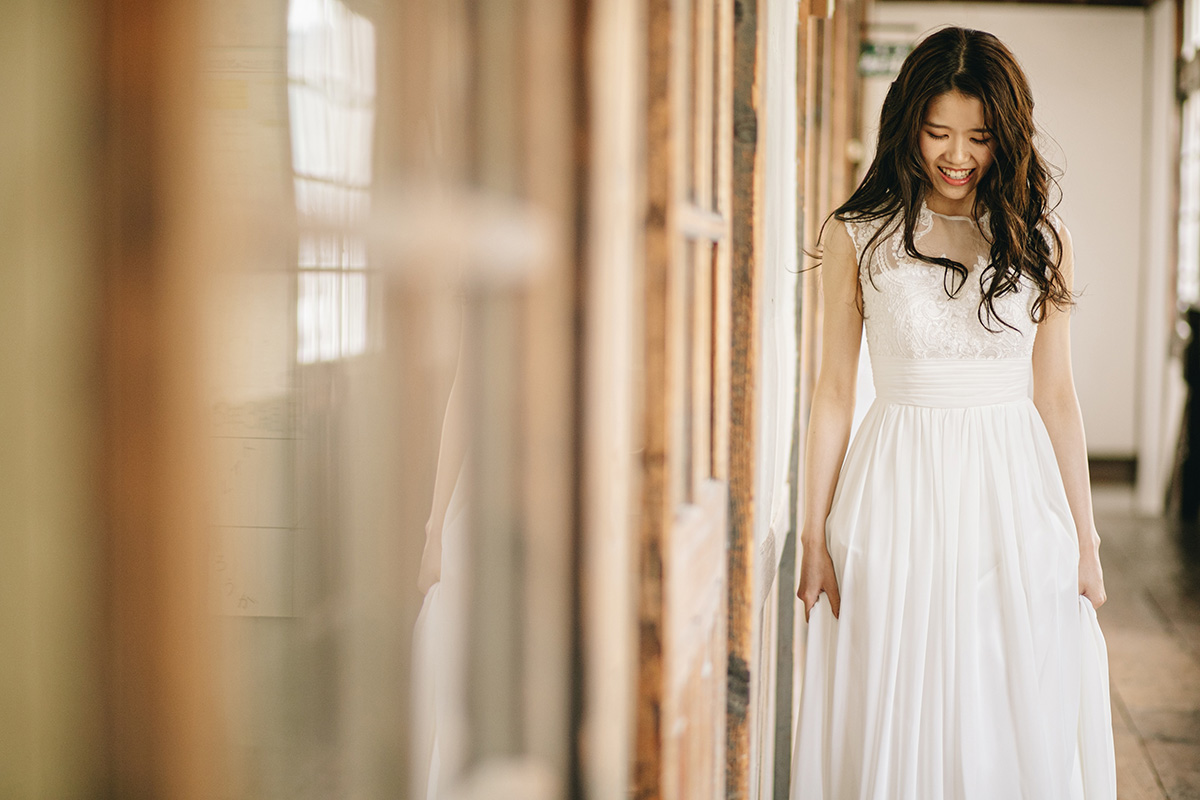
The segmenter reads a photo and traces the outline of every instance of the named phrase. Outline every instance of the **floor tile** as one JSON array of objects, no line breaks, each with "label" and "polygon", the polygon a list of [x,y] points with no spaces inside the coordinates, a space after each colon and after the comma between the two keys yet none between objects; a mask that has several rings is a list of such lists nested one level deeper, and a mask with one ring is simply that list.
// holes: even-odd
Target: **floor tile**
[{"label": "floor tile", "polygon": [[1096,493],[1097,522],[1103,541],[1101,551],[1109,600],[1098,614],[1108,646],[1118,778],[1118,800],[1200,800],[1200,558],[1186,534],[1168,520],[1143,518],[1132,513],[1128,495],[1119,489],[1105,488]]}]

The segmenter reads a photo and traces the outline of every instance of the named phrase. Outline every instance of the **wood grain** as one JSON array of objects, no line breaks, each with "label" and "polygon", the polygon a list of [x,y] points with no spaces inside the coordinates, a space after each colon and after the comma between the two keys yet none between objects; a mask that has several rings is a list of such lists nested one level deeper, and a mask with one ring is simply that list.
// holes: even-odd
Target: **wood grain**
[{"label": "wood grain", "polygon": [[755,667],[754,624],[755,489],[758,433],[757,428],[760,270],[758,174],[759,159],[759,87],[762,82],[758,1],[735,0],[735,23],[733,33],[733,110],[734,118],[732,196],[731,391],[730,414],[730,507],[728,560],[728,697],[727,704],[726,797],[735,800],[748,797],[750,765],[750,674]]},{"label": "wood grain", "polygon": [[636,800],[655,800],[661,796],[664,633],[664,559],[668,555],[666,536],[670,518],[668,459],[668,422],[672,386],[668,385],[669,344],[667,311],[671,252],[667,214],[672,197],[671,182],[673,157],[670,48],[663,45],[671,41],[671,0],[648,0],[646,11],[646,206],[644,226],[644,267],[642,291],[645,307],[642,356],[645,385],[641,477],[642,493],[638,555],[638,664],[633,781]]}]

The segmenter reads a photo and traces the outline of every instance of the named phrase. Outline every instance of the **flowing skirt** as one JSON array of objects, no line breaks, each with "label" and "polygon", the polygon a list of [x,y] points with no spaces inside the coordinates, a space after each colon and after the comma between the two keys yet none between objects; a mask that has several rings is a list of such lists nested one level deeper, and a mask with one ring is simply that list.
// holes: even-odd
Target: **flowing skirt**
[{"label": "flowing skirt", "polygon": [[1078,542],[1049,436],[1028,395],[1029,359],[957,361],[874,359],[877,397],[847,453],[825,529],[841,596],[840,619],[835,619],[824,594],[811,612],[793,767],[792,800],[1114,800],[1116,791],[1105,643],[1090,602],[1078,594]]}]

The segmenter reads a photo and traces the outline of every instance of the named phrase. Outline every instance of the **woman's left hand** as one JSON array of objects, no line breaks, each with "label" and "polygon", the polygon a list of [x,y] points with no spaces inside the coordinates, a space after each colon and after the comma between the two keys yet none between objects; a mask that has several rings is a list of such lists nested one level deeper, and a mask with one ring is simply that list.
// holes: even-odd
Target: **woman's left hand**
[{"label": "woman's left hand", "polygon": [[1089,600],[1094,608],[1098,609],[1106,600],[1102,569],[1099,556],[1099,540],[1097,536],[1092,541],[1081,543],[1079,563],[1079,592]]}]

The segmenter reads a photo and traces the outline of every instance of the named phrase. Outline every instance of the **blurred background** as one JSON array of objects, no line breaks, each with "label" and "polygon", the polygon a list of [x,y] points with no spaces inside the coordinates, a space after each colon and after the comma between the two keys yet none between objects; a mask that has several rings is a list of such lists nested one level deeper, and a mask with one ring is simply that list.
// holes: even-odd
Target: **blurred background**
[{"label": "blurred background", "polygon": [[[847,197],[871,158],[881,98],[915,40],[947,22],[990,30],[1010,45],[1032,80],[1043,153],[1058,167],[1077,263],[1073,348],[1112,598],[1101,614],[1110,648],[1122,798],[1186,798],[1200,791],[1200,602],[1195,525],[1200,492],[1188,382],[1200,376],[1190,325],[1200,323],[1200,6],[1193,0],[1055,3],[828,0],[23,0],[5,5],[0,33],[0,244],[0,793],[1,798],[787,798],[792,742],[804,633],[795,593],[801,450],[819,351],[819,274],[801,270],[828,213]],[[859,406],[873,396],[864,347]]]}]

